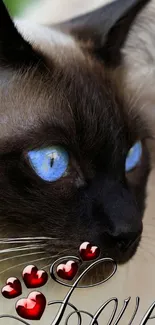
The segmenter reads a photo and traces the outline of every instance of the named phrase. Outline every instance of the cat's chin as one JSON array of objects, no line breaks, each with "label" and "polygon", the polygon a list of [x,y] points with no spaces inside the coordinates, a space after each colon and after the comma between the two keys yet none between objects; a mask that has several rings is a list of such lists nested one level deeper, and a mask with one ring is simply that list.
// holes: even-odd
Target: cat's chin
[{"label": "cat's chin", "polygon": [[128,262],[136,253],[141,239],[141,236],[139,236],[128,248],[128,249],[125,253],[119,252],[116,254],[116,258],[115,256],[111,257],[116,261],[116,263],[120,264],[124,264]]},{"label": "cat's chin", "polygon": [[[102,254],[102,257],[109,257],[113,259],[117,264],[124,264],[126,263],[135,255],[138,248],[139,244],[141,240],[141,235],[138,235],[135,240],[131,242],[125,250],[121,250],[117,245],[112,247],[108,248],[105,253]],[[103,252],[105,250],[104,248]],[[102,248],[102,245],[101,246]]]},{"label": "cat's chin", "polygon": [[[109,263],[109,262],[98,264],[90,271],[85,276],[80,283],[82,285],[86,285],[95,284],[101,281],[102,282],[105,278],[105,280],[113,274],[115,267],[116,264],[118,269],[120,264],[121,265],[125,264],[131,260],[135,255],[139,245],[141,237],[139,236],[130,246],[126,252],[124,253],[115,250],[115,251],[103,254],[101,254],[100,258],[108,257],[114,260],[115,263]],[[87,266],[85,265],[84,265],[83,269]]]}]

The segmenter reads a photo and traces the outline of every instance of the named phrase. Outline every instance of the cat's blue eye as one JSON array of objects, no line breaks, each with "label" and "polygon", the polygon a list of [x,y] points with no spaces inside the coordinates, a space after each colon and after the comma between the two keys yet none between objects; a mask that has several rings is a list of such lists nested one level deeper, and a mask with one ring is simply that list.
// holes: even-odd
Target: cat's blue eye
[{"label": "cat's blue eye", "polygon": [[125,165],[125,171],[128,172],[135,168],[137,166],[140,161],[142,154],[142,146],[141,142],[136,142],[134,146],[129,150],[126,160]]},{"label": "cat's blue eye", "polygon": [[45,181],[52,182],[53,182],[61,178],[67,171],[69,163],[69,156],[67,152],[62,148],[58,147],[47,147],[49,148],[37,149],[28,152],[28,158],[31,165],[34,170],[39,177]]}]

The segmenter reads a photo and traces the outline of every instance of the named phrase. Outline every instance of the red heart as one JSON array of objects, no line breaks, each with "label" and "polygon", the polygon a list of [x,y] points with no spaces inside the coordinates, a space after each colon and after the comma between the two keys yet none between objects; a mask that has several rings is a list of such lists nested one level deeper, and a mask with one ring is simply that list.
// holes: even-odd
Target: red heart
[{"label": "red heart", "polygon": [[40,320],[40,319],[42,316],[45,309],[46,304],[46,300],[45,296],[42,293],[35,291],[29,294],[27,298],[24,298],[17,301],[16,306],[16,310],[19,316],[26,319],[33,320]]},{"label": "red heart", "polygon": [[47,281],[48,279],[48,273],[43,270],[38,270],[38,268],[37,267],[33,265],[28,265],[30,266],[25,267],[22,273],[23,279],[27,288],[35,288],[43,286]]},{"label": "red heart", "polygon": [[95,259],[99,256],[100,252],[100,249],[96,246],[92,246],[89,242],[86,242],[82,243],[79,249],[80,253],[81,256],[84,261],[87,261]]},{"label": "red heart", "polygon": [[71,260],[69,261],[65,264],[61,264],[57,266],[57,275],[61,278],[67,280],[72,280],[76,274],[78,270],[78,263],[77,263],[74,261]]},{"label": "red heart", "polygon": [[18,279],[14,277],[10,277],[9,279],[8,277],[6,284],[2,289],[2,295],[6,298],[11,299],[16,297],[20,295],[21,295],[22,291],[21,284],[19,280],[20,279]]}]

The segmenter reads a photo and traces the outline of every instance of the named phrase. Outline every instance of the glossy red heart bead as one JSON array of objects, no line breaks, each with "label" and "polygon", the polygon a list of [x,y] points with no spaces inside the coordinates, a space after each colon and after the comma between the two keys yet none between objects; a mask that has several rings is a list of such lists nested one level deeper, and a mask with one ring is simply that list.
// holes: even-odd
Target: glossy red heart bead
[{"label": "glossy red heart bead", "polygon": [[100,253],[100,249],[96,246],[92,246],[89,242],[85,242],[81,244],[79,250],[81,257],[84,261],[88,261],[96,259],[99,255]]},{"label": "glossy red heart bead", "polygon": [[27,265],[29,266],[25,267],[22,273],[22,276],[25,284],[27,288],[37,288],[42,286],[46,283],[48,279],[48,275],[46,271],[42,270],[38,270],[38,268],[36,266],[32,265]]},{"label": "glossy red heart bead", "polygon": [[68,280],[72,280],[75,276],[78,270],[78,263],[74,261],[71,260],[65,263],[66,264],[61,264],[57,266],[57,270],[56,271],[58,276],[63,279]]},{"label": "glossy red heart bead", "polygon": [[27,298],[24,298],[17,301],[16,306],[16,311],[19,316],[25,319],[34,320],[40,320],[40,319],[42,316],[45,309],[46,304],[46,300],[45,296],[42,293],[35,291],[29,294]]},{"label": "glossy red heart bead", "polygon": [[10,277],[9,279],[8,277],[6,284],[2,289],[1,291],[3,296],[6,298],[11,299],[16,297],[20,295],[21,295],[22,291],[21,284],[19,280],[20,279],[18,279],[14,277]]}]

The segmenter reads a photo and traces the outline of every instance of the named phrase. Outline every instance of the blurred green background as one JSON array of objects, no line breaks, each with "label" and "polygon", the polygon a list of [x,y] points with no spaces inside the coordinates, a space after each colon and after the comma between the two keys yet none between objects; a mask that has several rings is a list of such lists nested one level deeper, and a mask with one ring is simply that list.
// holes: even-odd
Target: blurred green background
[{"label": "blurred green background", "polygon": [[19,14],[28,6],[32,4],[37,1],[38,2],[40,1],[38,0],[39,1],[35,0],[3,0],[7,7],[9,11],[12,16],[15,16]]}]

